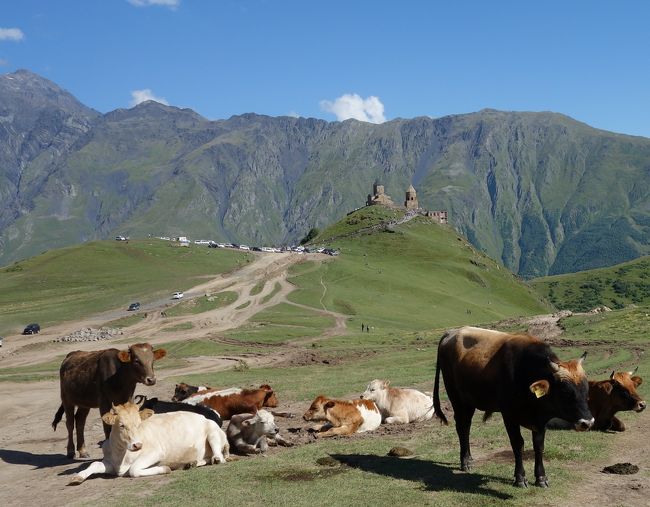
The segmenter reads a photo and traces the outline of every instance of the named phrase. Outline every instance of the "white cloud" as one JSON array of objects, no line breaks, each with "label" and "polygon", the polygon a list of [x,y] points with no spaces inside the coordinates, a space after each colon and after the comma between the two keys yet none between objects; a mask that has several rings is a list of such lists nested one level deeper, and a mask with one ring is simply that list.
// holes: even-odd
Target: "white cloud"
[{"label": "white cloud", "polygon": [[126,0],[131,4],[137,7],[160,6],[164,6],[173,9],[177,8],[180,4],[180,0]]},{"label": "white cloud", "polygon": [[350,118],[372,123],[382,123],[386,121],[384,114],[384,106],[377,96],[371,96],[365,99],[357,94],[345,94],[333,101],[323,100],[320,102],[320,106],[323,111],[333,113],[340,122]]},{"label": "white cloud", "polygon": [[169,105],[166,99],[154,95],[151,89],[142,89],[140,90],[135,90],[131,92],[132,100],[131,98],[130,107],[133,107],[140,103],[145,101],[152,100],[165,105]]},{"label": "white cloud", "polygon": [[299,118],[302,116],[296,112],[292,110],[287,115],[287,116],[295,118]]},{"label": "white cloud", "polygon": [[24,39],[24,33],[18,28],[0,28],[0,40],[16,41],[20,41]]}]

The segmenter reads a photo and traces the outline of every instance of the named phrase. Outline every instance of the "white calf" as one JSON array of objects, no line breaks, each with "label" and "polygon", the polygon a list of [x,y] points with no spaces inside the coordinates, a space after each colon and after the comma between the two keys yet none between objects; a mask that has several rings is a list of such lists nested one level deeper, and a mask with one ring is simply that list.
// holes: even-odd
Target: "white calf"
[{"label": "white calf", "polygon": [[80,484],[91,475],[102,473],[120,476],[128,475],[136,477],[171,473],[171,467],[200,466],[210,463],[223,463],[229,455],[229,445],[225,434],[216,423],[198,414],[187,412],[178,412],[155,414],[149,409],[140,411],[136,404],[130,402],[123,405],[115,406],[102,417],[105,423],[112,426],[109,438],[105,440],[102,448],[104,455],[103,460],[91,463],[86,469],[73,476],[69,484],[74,485]]},{"label": "white calf", "polygon": [[273,415],[269,412],[265,410],[259,410],[256,414],[248,413],[239,414],[232,416],[226,433],[230,444],[240,452],[248,454],[257,453],[263,453],[267,451],[269,442],[275,443],[286,446],[291,446],[292,444],[283,439],[279,434],[279,430],[275,424]]},{"label": "white calf", "polygon": [[383,422],[388,424],[395,423],[407,423],[432,418],[434,414],[432,397],[414,389],[392,388],[389,387],[389,381],[373,380],[367,387],[366,391],[361,396],[362,399],[366,399],[374,401],[382,415]]}]

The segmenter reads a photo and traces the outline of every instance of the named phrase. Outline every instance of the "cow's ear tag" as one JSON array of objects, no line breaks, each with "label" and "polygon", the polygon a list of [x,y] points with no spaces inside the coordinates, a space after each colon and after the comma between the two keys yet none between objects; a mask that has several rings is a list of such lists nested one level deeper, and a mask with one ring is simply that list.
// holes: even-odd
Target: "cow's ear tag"
[{"label": "cow's ear tag", "polygon": [[540,398],[547,394],[550,388],[549,382],[545,380],[540,380],[530,385],[530,391],[538,398]]}]

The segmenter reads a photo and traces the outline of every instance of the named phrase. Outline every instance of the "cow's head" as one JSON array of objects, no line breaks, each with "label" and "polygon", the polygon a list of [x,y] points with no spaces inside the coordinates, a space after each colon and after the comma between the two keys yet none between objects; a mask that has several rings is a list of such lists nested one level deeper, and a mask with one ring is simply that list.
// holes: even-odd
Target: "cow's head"
[{"label": "cow's head", "polygon": [[269,412],[265,410],[258,410],[255,415],[241,422],[243,426],[254,428],[256,435],[260,436],[264,435],[272,438],[276,436],[279,430],[275,423],[273,415]]},{"label": "cow's head", "polygon": [[129,347],[128,351],[118,351],[118,358],[121,362],[130,366],[136,381],[149,386],[156,384],[156,379],[153,366],[154,361],[165,357],[166,353],[164,349],[153,350],[152,346],[148,343],[136,344]]},{"label": "cow's head", "polygon": [[612,372],[609,381],[603,383],[602,387],[608,395],[613,408],[618,411],[633,410],[637,412],[643,411],[646,407],[646,402],[642,400],[635,389],[642,383],[642,378],[638,376],[634,376],[635,371],[625,372]]},{"label": "cow's head", "polygon": [[367,387],[365,392],[359,397],[362,399],[366,399],[374,401],[379,401],[379,399],[385,395],[391,381],[375,379],[369,383]]},{"label": "cow's head", "polygon": [[317,421],[326,420],[325,406],[329,400],[329,399],[322,395],[320,395],[313,401],[310,407],[304,414],[303,419],[307,421]]},{"label": "cow's head", "polygon": [[174,396],[172,397],[172,401],[179,402],[186,399],[199,391],[199,387],[190,385],[185,383],[181,383],[177,385],[176,383]]},{"label": "cow's head", "polygon": [[279,401],[272,388],[267,384],[260,385],[260,389],[264,391],[265,395],[264,400],[262,406],[270,407],[273,408],[278,406]]},{"label": "cow's head", "polygon": [[586,431],[593,425],[594,419],[588,407],[588,382],[582,364],[586,356],[586,351],[579,359],[565,362],[548,360],[549,375],[545,378],[532,383],[529,388],[536,398],[538,403],[543,404],[544,408],[544,413],[550,417],[558,417],[573,423],[576,430],[581,431]]},{"label": "cow's head", "polygon": [[107,424],[111,426],[111,432],[109,438],[110,444],[119,447],[125,448],[130,451],[138,451],[142,449],[142,441],[140,437],[140,429],[142,422],[152,416],[155,413],[150,409],[139,410],[139,406],[133,402],[128,402],[122,405],[113,406],[110,411],[102,416],[102,420]]}]

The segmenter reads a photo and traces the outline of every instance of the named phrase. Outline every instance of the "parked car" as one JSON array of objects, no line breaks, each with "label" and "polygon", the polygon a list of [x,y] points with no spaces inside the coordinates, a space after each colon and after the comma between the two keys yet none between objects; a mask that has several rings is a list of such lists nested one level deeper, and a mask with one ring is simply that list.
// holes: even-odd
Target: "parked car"
[{"label": "parked car", "polygon": [[182,292],[176,292],[172,294],[172,299],[180,299],[184,297],[184,293]]},{"label": "parked car", "polygon": [[250,251],[250,247],[246,245],[239,245],[239,249],[242,250]]},{"label": "parked car", "polygon": [[138,311],[140,308],[140,303],[138,302],[134,302],[136,303],[131,303],[128,308],[127,311]]},{"label": "parked car", "polygon": [[117,241],[127,241],[128,239],[128,238],[124,236],[119,235],[115,237],[116,242]]},{"label": "parked car", "polygon": [[4,346],[3,345],[3,337],[0,336],[0,347]]},{"label": "parked car", "polygon": [[28,335],[37,334],[40,332],[40,325],[36,323],[31,323],[25,327],[22,334],[24,335]]}]

